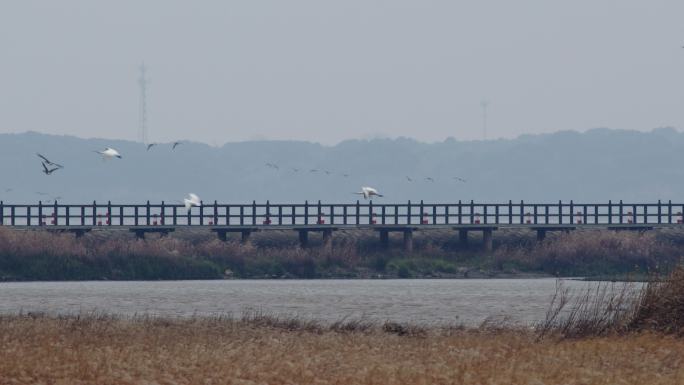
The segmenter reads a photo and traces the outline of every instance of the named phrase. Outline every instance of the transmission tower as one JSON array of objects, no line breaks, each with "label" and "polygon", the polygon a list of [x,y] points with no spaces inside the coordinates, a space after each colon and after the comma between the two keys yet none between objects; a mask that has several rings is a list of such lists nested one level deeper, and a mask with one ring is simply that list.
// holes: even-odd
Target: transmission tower
[{"label": "transmission tower", "polygon": [[148,143],[147,113],[147,90],[148,80],[146,76],[146,67],[144,63],[140,67],[140,76],[138,80],[139,85],[140,89],[139,114],[139,140],[144,144]]},{"label": "transmission tower", "polygon": [[488,107],[490,103],[488,100],[482,100],[481,102],[482,112],[482,116],[483,124],[482,122],[483,132],[483,139],[487,141],[487,125],[488,111]]}]

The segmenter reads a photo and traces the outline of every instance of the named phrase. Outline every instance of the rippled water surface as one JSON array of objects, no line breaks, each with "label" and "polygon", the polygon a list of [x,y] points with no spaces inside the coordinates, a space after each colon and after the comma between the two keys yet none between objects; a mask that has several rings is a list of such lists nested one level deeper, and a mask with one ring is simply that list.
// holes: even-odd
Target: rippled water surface
[{"label": "rippled water surface", "polygon": [[[36,311],[63,314],[96,311],[126,315],[145,314],[176,316],[207,315],[225,313],[239,315],[245,311],[254,310],[283,315],[294,315],[321,320],[332,321],[348,318],[362,318],[381,321],[389,320],[431,324],[456,323],[475,325],[490,317],[509,317],[516,322],[529,323],[542,319],[556,289],[557,279],[492,279],[438,280],[423,279],[419,280],[239,280],[195,281],[115,282],[52,282],[0,283],[0,313],[32,312]],[[563,279],[563,286],[575,289],[584,289],[588,283]]]}]

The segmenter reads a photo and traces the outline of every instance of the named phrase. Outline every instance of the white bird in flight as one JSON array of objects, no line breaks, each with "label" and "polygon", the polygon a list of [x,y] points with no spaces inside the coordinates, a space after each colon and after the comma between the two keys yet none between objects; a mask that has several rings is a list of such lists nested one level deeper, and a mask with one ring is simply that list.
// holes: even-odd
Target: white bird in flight
[{"label": "white bird in flight", "polygon": [[101,155],[102,155],[103,159],[111,159],[115,157],[121,159],[122,157],[118,151],[112,148],[107,147],[105,150],[101,151],[93,151],[95,152]]},{"label": "white bird in flight", "polygon": [[373,197],[371,196],[383,197],[375,188],[369,187],[364,187],[366,186],[362,187],[360,192],[356,192],[355,194],[363,195],[364,199],[368,199]]},{"label": "white bird in flight", "polygon": [[193,206],[197,207],[201,205],[201,199],[197,195],[193,193],[189,193],[187,198],[184,199],[184,203],[186,210],[190,210]]}]

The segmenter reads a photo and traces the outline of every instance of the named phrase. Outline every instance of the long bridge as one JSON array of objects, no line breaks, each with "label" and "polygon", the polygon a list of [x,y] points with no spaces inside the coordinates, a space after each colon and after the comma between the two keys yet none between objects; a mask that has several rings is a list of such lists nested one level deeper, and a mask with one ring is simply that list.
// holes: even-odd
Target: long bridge
[{"label": "long bridge", "polygon": [[413,248],[413,232],[418,230],[451,229],[457,232],[462,243],[468,243],[468,232],[482,232],[485,250],[491,250],[493,231],[502,228],[526,228],[537,232],[537,239],[542,241],[549,231],[571,231],[579,228],[644,231],[662,227],[684,226],[684,204],[658,201],[654,203],[626,203],[622,202],[590,203],[559,202],[555,203],[528,203],[524,202],[490,203],[465,202],[445,203],[408,202],[404,203],[376,203],[372,201],[341,204],[314,202],[275,204],[270,202],[245,204],[203,203],[188,210],[181,204],[153,203],[148,202],[141,204],[116,204],[111,202],[86,204],[61,204],[57,202],[49,204],[7,204],[0,201],[0,226],[20,229],[41,229],[58,232],[73,232],[77,237],[94,230],[112,228],[128,229],[139,238],[144,238],[146,233],[158,233],[165,236],[179,228],[206,228],[216,233],[221,240],[227,240],[227,233],[240,233],[243,242],[248,242],[252,233],[267,230],[290,230],[298,232],[301,246],[307,247],[310,232],[320,232],[323,236],[323,247],[331,248],[333,232],[342,229],[364,229],[377,231],[382,245],[389,246],[389,232],[403,232],[404,248],[410,252]]}]

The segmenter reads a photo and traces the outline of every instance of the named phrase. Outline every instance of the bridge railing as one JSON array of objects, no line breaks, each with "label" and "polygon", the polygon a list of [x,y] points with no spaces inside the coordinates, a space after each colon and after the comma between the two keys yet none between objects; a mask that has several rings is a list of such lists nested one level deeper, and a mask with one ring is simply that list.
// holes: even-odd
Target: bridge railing
[{"label": "bridge railing", "polygon": [[536,225],[594,225],[681,224],[684,220],[684,204],[659,201],[655,203],[625,203],[621,202],[593,203],[560,202],[556,203],[527,203],[523,202],[493,203],[459,202],[450,204],[417,202],[395,203],[357,202],[347,204],[329,204],[320,202],[296,204],[273,204],[269,202],[245,204],[225,204],[203,202],[201,206],[187,211],[182,205],[162,203],[128,204],[96,203],[81,205],[52,203],[48,204],[7,204],[0,201],[0,225],[11,226],[245,226],[278,226],[370,225],[519,225],[532,227]]}]

